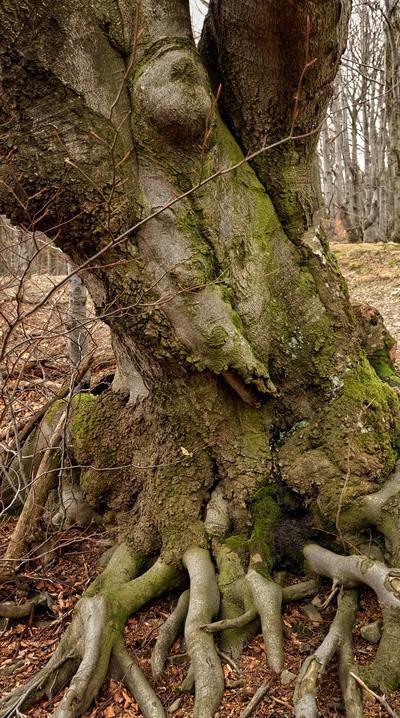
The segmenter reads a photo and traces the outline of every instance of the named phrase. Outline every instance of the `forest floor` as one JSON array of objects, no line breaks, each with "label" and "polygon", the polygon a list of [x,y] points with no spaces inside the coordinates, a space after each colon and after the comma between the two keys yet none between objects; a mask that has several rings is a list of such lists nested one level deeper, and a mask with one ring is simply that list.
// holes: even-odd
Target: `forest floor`
[{"label": "forest floor", "polygon": [[[39,591],[47,593],[47,605],[37,609],[30,618],[0,625],[0,696],[30,677],[50,656],[70,619],[74,604],[99,570],[97,561],[108,543],[104,531],[91,528],[84,530],[73,528],[59,533],[54,541],[44,545],[39,558],[28,563],[21,569],[18,580],[0,585],[0,601],[15,600],[22,602]],[[52,307],[43,307],[16,331],[5,368],[9,378],[5,400],[14,394],[17,423],[58,390],[67,370],[65,333],[62,329],[66,311],[66,292],[60,292],[52,298]],[[332,246],[348,282],[353,302],[372,304],[378,308],[395,338],[400,342],[400,245],[337,245]],[[254,638],[234,667],[223,661],[226,684],[225,696],[219,712],[219,718],[238,718],[261,683],[268,679],[269,688],[263,701],[252,715],[256,718],[292,717],[293,680],[285,685],[267,669],[261,635]],[[334,600],[325,610],[320,607],[331,588],[327,583],[322,585],[317,601],[317,614],[309,618],[308,600],[287,605],[284,613],[285,651],[285,670],[297,675],[302,661],[316,649],[326,634],[335,612]],[[177,597],[169,595],[145,608],[130,619],[125,630],[126,643],[135,659],[148,676],[150,655],[159,627],[174,606]],[[118,682],[108,678],[88,718],[140,718],[141,714],[133,699]],[[189,666],[182,638],[174,646],[165,674],[156,684],[157,692],[167,710],[177,700],[179,687]],[[361,590],[354,636],[355,660],[361,664],[371,662],[377,647],[361,638],[361,627],[380,618],[380,610],[371,591]],[[327,669],[318,693],[319,717],[344,716],[336,660]],[[95,378],[112,370],[106,329],[94,322],[90,332]],[[364,697],[364,718],[380,718],[386,715],[384,709],[365,692]],[[27,712],[30,717],[43,718],[51,714],[60,697],[52,703],[44,701]],[[184,718],[192,715],[193,697],[185,694],[173,716]],[[14,525],[14,519],[6,519],[0,526],[0,556],[4,550]],[[24,307],[33,306],[43,288],[43,280],[36,282],[33,294],[25,298]],[[0,430],[3,441],[10,425],[5,413],[0,414]],[[390,706],[400,714],[400,691],[389,697]],[[11,293],[2,307],[9,319],[13,311]]]}]

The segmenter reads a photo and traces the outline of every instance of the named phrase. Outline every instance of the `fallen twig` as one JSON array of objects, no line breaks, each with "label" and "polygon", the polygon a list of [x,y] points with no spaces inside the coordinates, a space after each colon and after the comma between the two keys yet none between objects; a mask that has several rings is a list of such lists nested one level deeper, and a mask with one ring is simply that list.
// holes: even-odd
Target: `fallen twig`
[{"label": "fallen twig", "polygon": [[240,673],[239,669],[237,665],[230,656],[222,651],[217,647],[216,649],[219,656],[237,673]]},{"label": "fallen twig", "polygon": [[366,684],[358,675],[353,672],[350,672],[350,676],[365,690],[379,702],[386,711],[391,718],[400,718],[397,712],[393,710],[386,700],[385,696],[380,696],[374,692],[371,688],[369,688]]},{"label": "fallen twig", "polygon": [[48,597],[46,593],[40,593],[32,599],[20,605],[10,602],[0,603],[0,616],[7,618],[22,618],[30,615],[36,606],[38,606],[47,603]]},{"label": "fallen twig", "polygon": [[253,712],[264,697],[268,690],[270,686],[270,681],[264,681],[262,685],[258,688],[253,697],[248,704],[242,713],[240,714],[239,718],[248,718]]}]

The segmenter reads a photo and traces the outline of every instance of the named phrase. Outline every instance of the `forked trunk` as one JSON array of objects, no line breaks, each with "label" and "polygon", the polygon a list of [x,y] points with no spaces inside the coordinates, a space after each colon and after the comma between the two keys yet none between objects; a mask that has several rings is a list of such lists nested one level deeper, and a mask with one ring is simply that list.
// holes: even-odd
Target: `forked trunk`
[{"label": "forked trunk", "polygon": [[[68,664],[64,683],[76,669],[58,716],[71,716],[86,709],[111,658],[120,673],[128,672],[129,661],[107,627],[111,620],[118,634],[128,614],[139,606],[136,592],[144,586],[146,600],[180,579],[184,567],[192,585],[184,630],[196,686],[196,717],[207,718],[215,713],[223,687],[212,638],[201,629],[218,613],[220,592],[223,618],[246,617],[226,642],[232,652],[242,645],[250,622],[259,614],[272,670],[281,670],[282,640],[279,611],[286,594],[271,580],[278,561],[300,566],[304,540],[331,531],[353,544],[363,544],[363,529],[345,512],[379,487],[392,471],[397,457],[399,402],[394,391],[380,380],[362,349],[360,326],[350,306],[346,287],[321,231],[313,223],[319,205],[312,181],[315,145],[346,35],[349,2],[261,3],[212,1],[200,51],[212,77],[213,95],[206,68],[193,43],[187,3],[180,0],[143,0],[132,8],[129,3],[68,1],[60,3],[9,0],[0,11],[3,83],[7,101],[8,143],[15,148],[1,165],[0,198],[8,215],[17,221],[55,233],[60,246],[79,264],[98,311],[110,325],[118,367],[113,390],[98,397],[80,394],[72,400],[69,425],[70,454],[81,466],[80,487],[87,502],[129,547],[125,574],[114,591],[103,576],[84,599],[56,659]],[[374,345],[365,331],[368,354],[379,371],[391,366],[385,333]],[[131,580],[139,554],[144,563],[157,553],[161,559],[136,580]],[[86,631],[69,661],[71,639],[83,624]],[[242,154],[263,149],[250,166]],[[99,626],[93,621],[96,599],[101,603]],[[47,687],[55,664],[40,679]]]}]

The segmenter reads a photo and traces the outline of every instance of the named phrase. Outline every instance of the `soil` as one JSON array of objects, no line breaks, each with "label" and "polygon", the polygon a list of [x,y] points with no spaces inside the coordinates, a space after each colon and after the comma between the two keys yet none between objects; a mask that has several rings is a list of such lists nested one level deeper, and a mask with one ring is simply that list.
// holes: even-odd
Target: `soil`
[{"label": "soil", "polygon": [[348,283],[351,298],[353,303],[369,304],[379,310],[383,317],[387,328],[400,345],[400,244],[388,243],[366,244],[361,245],[337,243],[330,245],[338,260],[341,269]]},{"label": "soil", "polygon": [[[74,605],[91,580],[100,570],[97,561],[108,545],[104,531],[91,528],[83,530],[73,528],[59,533],[41,547],[40,556],[21,567],[18,579],[0,584],[0,601],[11,600],[21,602],[41,591],[47,592],[49,602],[28,618],[0,625],[0,696],[31,676],[49,658],[70,619]],[[3,440],[11,433],[13,421],[21,421],[58,389],[68,372],[65,332],[62,328],[66,312],[66,294],[61,289],[52,299],[52,306],[42,308],[28,320],[20,323],[9,345],[3,371],[8,378],[3,387],[3,413],[0,417],[0,431]],[[400,280],[400,245],[338,245],[332,245],[348,283],[353,302],[375,305],[383,315],[388,329],[400,342]],[[223,660],[226,688],[218,718],[238,718],[256,690],[266,679],[269,683],[267,694],[253,714],[254,718],[289,717],[293,715],[292,706],[293,683],[285,686],[267,669],[262,639],[259,634],[249,645],[234,667]],[[322,622],[312,621],[303,611],[306,601],[287,605],[284,613],[285,649],[285,669],[297,674],[302,660],[323,641],[335,611],[334,599],[325,610],[319,606]],[[175,605],[176,596],[170,595],[148,606],[130,619],[125,630],[126,644],[141,668],[150,677],[149,660],[159,627]],[[113,718],[117,716],[140,718],[141,714],[134,700],[119,682],[108,679],[87,717],[92,718]],[[157,692],[167,710],[177,699],[179,687],[189,667],[182,638],[174,645],[166,672],[156,685]],[[370,663],[377,647],[365,641],[360,634],[361,626],[381,618],[375,596],[369,590],[361,590],[354,637],[354,649],[357,663]],[[319,717],[344,716],[336,662],[329,666],[318,692]],[[91,323],[94,376],[93,382],[112,370],[107,329],[100,322]],[[51,714],[61,697],[56,695],[53,703],[45,701],[26,712],[30,717],[43,718]],[[384,709],[364,692],[364,718],[377,718],[385,715]],[[4,550],[16,520],[7,517],[0,526],[0,556]],[[193,697],[184,694],[174,715],[179,718],[192,715]],[[42,295],[47,279],[36,280],[34,296],[25,293],[22,309],[27,308]],[[7,318],[15,315],[14,293],[9,291],[1,308]],[[400,690],[389,697],[390,706],[400,714]],[[329,583],[322,583],[318,598],[321,605],[330,591]],[[14,419],[9,416],[10,395],[13,395]],[[55,327],[57,336],[50,337]]]}]

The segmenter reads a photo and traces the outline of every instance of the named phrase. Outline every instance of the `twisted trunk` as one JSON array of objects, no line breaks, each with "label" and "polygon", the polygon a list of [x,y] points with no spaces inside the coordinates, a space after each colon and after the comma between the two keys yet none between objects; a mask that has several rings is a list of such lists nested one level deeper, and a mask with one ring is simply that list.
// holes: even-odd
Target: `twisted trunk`
[{"label": "twisted trunk", "polygon": [[[222,619],[248,614],[245,621],[228,629],[224,645],[235,652],[258,614],[261,619],[272,669],[279,672],[283,660],[279,611],[283,593],[273,580],[273,568],[280,559],[299,565],[304,541],[338,525],[343,511],[386,480],[397,459],[399,402],[391,387],[381,382],[364,353],[345,285],[321,231],[313,223],[317,201],[312,182],[315,142],[345,38],[349,4],[337,1],[296,4],[296,23],[287,23],[293,4],[259,6],[256,18],[251,3],[212,2],[201,50],[216,85],[222,79],[224,91],[217,93],[229,130],[218,112],[205,67],[193,44],[187,3],[176,0],[145,0],[133,6],[105,0],[89,4],[71,0],[59,3],[8,0],[0,10],[1,67],[5,104],[0,120],[7,125],[7,145],[14,148],[0,165],[0,199],[12,220],[48,231],[80,267],[97,309],[110,325],[118,367],[112,391],[99,396],[77,395],[69,406],[68,439],[71,458],[81,466],[80,488],[89,506],[101,514],[128,555],[98,580],[80,604],[70,630],[53,661],[25,697],[52,685],[55,663],[65,662],[57,688],[74,676],[59,710],[60,717],[84,712],[97,691],[111,658],[133,687],[138,677],[120,645],[119,635],[126,617],[143,603],[180,580],[185,566],[191,584],[185,629],[196,688],[196,716],[207,718],[216,712],[223,684],[211,637],[200,629],[217,613],[220,593]],[[248,164],[242,154],[289,134],[292,138]],[[157,554],[160,559],[133,581],[137,555],[145,562]],[[3,703],[6,712],[20,705],[21,692]],[[159,709],[139,677],[144,703]],[[75,630],[83,634],[75,650],[71,648]],[[202,673],[202,660],[211,667],[212,677]],[[353,542],[363,542],[362,526]]]}]

